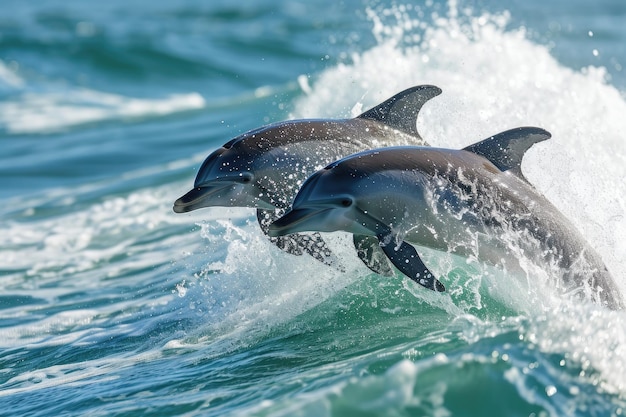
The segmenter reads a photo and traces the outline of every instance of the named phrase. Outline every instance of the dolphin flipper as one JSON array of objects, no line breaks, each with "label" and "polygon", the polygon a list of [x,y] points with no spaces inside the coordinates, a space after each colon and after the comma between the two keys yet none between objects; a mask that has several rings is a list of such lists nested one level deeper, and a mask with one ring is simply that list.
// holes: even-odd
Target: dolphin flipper
[{"label": "dolphin flipper", "polygon": [[429,289],[439,292],[445,292],[445,286],[438,280],[434,276],[430,270],[425,265],[419,256],[415,248],[403,240],[397,247],[395,244],[395,236],[389,232],[380,234],[377,237],[384,252],[393,264],[404,274],[419,284]]},{"label": "dolphin flipper", "polygon": [[395,95],[384,102],[370,109],[358,116],[357,118],[375,120],[388,126],[417,137],[421,138],[417,130],[416,123],[419,112],[424,104],[431,99],[441,94],[442,90],[436,86],[428,85],[422,85],[409,88]]},{"label": "dolphin flipper", "polygon": [[[332,253],[319,233],[316,232],[311,234],[303,234],[297,233],[289,235],[277,237],[268,237],[272,243],[282,250],[290,254],[298,256],[302,255],[306,253],[326,265],[334,267],[342,271],[344,270],[337,258]],[[268,235],[269,225],[275,221],[280,216],[277,211],[257,209],[257,219],[261,229],[265,235]]]},{"label": "dolphin flipper", "polygon": [[519,177],[525,180],[521,171],[521,162],[526,151],[534,144],[549,139],[552,135],[544,129],[533,127],[521,127],[502,132],[484,140],[464,148],[464,150],[477,154],[486,158],[502,171],[510,170]]},{"label": "dolphin flipper", "polygon": [[378,239],[374,236],[358,235],[354,234],[353,239],[354,245],[358,256],[369,269],[378,274],[389,277],[394,275],[394,272],[389,262],[388,258],[382,250]]}]

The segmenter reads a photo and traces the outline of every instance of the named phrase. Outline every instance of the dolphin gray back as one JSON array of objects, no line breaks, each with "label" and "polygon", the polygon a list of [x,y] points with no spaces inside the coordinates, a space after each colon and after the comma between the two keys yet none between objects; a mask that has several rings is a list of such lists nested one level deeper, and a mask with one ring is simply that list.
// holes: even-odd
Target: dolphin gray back
[{"label": "dolphin gray back", "polygon": [[[431,99],[441,94],[442,90],[436,86],[428,85],[421,85],[408,88],[370,109],[353,119],[308,119],[284,121],[269,125],[249,131],[227,142],[223,147],[228,148],[236,146],[243,150],[255,153],[261,153],[277,147],[286,146],[299,142],[316,141],[334,141],[350,143],[355,147],[355,151],[373,146],[366,141],[360,140],[368,136],[373,138],[377,136],[387,137],[392,136],[393,132],[386,131],[385,127],[397,130],[411,138],[404,137],[396,134],[396,138],[401,144],[428,145],[421,137],[417,129],[417,119],[424,104]],[[364,125],[359,121],[371,121]]]}]

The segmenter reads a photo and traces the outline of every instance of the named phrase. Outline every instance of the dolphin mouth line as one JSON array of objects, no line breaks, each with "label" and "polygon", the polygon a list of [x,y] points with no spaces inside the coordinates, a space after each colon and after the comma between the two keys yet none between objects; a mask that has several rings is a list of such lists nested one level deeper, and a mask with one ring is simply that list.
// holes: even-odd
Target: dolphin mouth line
[{"label": "dolphin mouth line", "polygon": [[200,187],[196,187],[191,190],[179,198],[174,202],[173,211],[176,213],[183,213],[192,211],[206,206],[200,204],[200,201],[228,187],[230,185],[221,185],[223,186]]},{"label": "dolphin mouth line", "polygon": [[299,209],[291,210],[286,213],[280,218],[274,222],[269,226],[268,233],[269,237],[278,237],[293,233],[297,233],[297,231],[289,232],[288,230],[306,221],[311,218],[319,215],[332,209],[330,208],[324,208],[320,209]]}]

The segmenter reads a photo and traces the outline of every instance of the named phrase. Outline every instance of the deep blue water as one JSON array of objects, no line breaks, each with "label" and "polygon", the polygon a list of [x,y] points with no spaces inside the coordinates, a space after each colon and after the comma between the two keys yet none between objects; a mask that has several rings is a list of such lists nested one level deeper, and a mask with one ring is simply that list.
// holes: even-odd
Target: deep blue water
[{"label": "deep blue water", "polygon": [[553,139],[528,153],[523,166],[526,177],[568,217],[601,255],[620,288],[626,288],[626,148],[623,135],[626,130],[626,3],[617,0],[583,1],[428,2],[416,5],[385,1],[320,1],[313,3],[260,0],[246,3],[189,1],[149,2],[133,0],[100,2],[3,0],[0,20],[0,416],[84,415],[449,416],[619,416],[626,412],[626,329],[624,313],[588,303],[575,302],[541,284],[542,272],[530,269],[527,278],[536,291],[525,292],[512,277],[445,253],[429,252],[426,257],[449,289],[445,295],[431,294],[399,275],[392,280],[370,273],[354,255],[343,233],[328,237],[347,269],[343,272],[279,251],[260,233],[252,209],[213,208],[182,215],[171,212],[172,202],[190,188],[200,163],[210,152],[241,132],[275,121],[305,117],[350,117],[411,85],[436,84],[444,93],[424,106],[417,125],[421,133],[432,145],[459,148],[514,126],[537,125],[552,131]]}]

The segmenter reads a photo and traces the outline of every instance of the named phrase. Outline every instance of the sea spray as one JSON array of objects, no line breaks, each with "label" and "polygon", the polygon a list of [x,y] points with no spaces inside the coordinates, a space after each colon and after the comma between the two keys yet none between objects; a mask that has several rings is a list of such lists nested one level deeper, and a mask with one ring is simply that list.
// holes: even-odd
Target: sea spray
[{"label": "sea spray", "polygon": [[[363,108],[396,90],[415,84],[431,83],[442,87],[443,94],[425,105],[418,120],[418,131],[434,146],[460,148],[506,129],[518,126],[533,125],[544,127],[554,135],[552,139],[531,149],[524,160],[522,169],[527,178],[579,228],[594,248],[599,251],[620,288],[626,288],[626,246],[623,241],[626,231],[626,179],[626,152],[621,135],[626,129],[626,101],[614,87],[608,84],[605,68],[591,67],[574,70],[563,66],[551,55],[549,48],[529,41],[525,28],[508,28],[509,13],[476,15],[471,9],[458,10],[452,1],[447,16],[424,17],[427,11],[407,6],[395,6],[382,11],[368,9],[377,45],[318,75],[307,93],[297,101],[293,113],[295,117],[344,113],[361,99]],[[600,372],[599,377],[610,391],[623,392],[626,370],[615,348],[626,335],[622,312],[609,312],[591,305],[581,305],[549,295],[543,299],[516,305],[529,315],[529,324],[542,333],[538,346],[549,351],[567,352],[568,357],[582,358]],[[583,354],[579,348],[583,339],[592,340],[591,329],[599,334],[594,340],[605,340],[583,350],[594,354]],[[525,298],[521,293],[500,288],[511,298]],[[529,280],[545,278],[541,271],[530,271]],[[582,322],[574,317],[588,317]],[[563,332],[571,333],[571,337],[564,337]],[[418,290],[412,293],[421,298]]]}]

